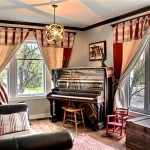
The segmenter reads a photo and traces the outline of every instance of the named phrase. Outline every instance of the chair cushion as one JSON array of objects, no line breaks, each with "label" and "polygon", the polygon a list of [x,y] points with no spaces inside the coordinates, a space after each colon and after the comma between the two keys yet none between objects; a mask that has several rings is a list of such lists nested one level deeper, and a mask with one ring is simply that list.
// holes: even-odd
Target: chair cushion
[{"label": "chair cushion", "polygon": [[30,129],[30,125],[28,119],[27,112],[17,112],[19,113],[5,114],[0,114],[0,135],[7,134],[5,133],[10,133],[20,131],[28,130]]}]

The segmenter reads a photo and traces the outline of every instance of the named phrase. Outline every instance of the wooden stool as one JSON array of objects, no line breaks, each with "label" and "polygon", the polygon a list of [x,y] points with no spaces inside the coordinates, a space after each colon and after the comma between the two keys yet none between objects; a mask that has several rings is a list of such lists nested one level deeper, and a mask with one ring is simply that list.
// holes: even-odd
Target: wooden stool
[{"label": "wooden stool", "polygon": [[[83,123],[84,129],[85,127],[84,118],[82,109],[83,111],[84,108],[79,109],[70,107],[62,107],[64,110],[63,125],[64,126],[65,121],[70,121],[74,123],[75,125],[76,131],[77,133],[77,126],[79,123]],[[77,114],[81,115],[81,119],[83,120],[79,121],[77,119]],[[66,115],[67,117],[67,113],[70,113],[70,117],[67,119]]]}]

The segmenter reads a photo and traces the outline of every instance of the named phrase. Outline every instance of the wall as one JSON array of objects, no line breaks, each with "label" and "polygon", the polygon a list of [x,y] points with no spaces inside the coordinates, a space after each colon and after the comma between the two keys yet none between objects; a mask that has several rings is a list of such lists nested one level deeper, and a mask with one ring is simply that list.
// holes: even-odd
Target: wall
[{"label": "wall", "polygon": [[[12,103],[24,102],[28,105],[29,109],[29,118],[32,119],[42,118],[46,118],[50,116],[50,104],[48,100],[47,101],[46,96],[51,90],[51,86],[50,75],[48,71],[46,71],[46,91],[45,96],[23,97],[16,97],[16,88],[14,88],[14,85],[16,85],[16,70],[15,57],[13,57],[10,63],[10,75],[11,73],[10,82],[11,82],[10,87],[11,90],[10,91],[9,103],[11,104]],[[85,61],[82,61],[84,55],[84,59],[86,58],[84,48],[85,39],[82,31],[72,31],[77,33],[76,34],[74,46],[71,57],[70,66],[71,67],[85,67]],[[34,35],[31,35],[30,39],[35,38],[31,37]]]},{"label": "wall", "polygon": [[112,38],[113,40],[112,35],[112,28],[109,24],[107,25],[101,26],[87,31],[84,33],[84,37],[86,40],[85,46],[84,48],[86,55],[85,54],[86,58],[86,66],[95,67],[101,67],[101,65],[100,61],[89,61],[89,44],[92,43],[93,43],[101,41],[106,41],[106,59],[107,57],[106,63],[105,61],[106,66],[110,66],[113,67],[113,54],[112,41],[113,43]]},{"label": "wall", "polygon": [[74,44],[74,45],[70,59],[70,61],[68,65],[68,67],[85,67],[86,65],[86,60],[85,62],[86,56],[85,46],[86,38],[84,36],[84,31],[75,31],[76,33]]},{"label": "wall", "polygon": [[[23,101],[24,102],[28,105],[29,109],[29,118],[31,119],[42,118],[46,118],[50,116],[50,104],[48,100],[46,99],[46,95],[50,92],[51,88],[51,80],[50,75],[47,69],[45,67],[46,71],[45,77],[46,83],[45,87],[46,91],[45,96],[24,96],[16,97],[16,88],[13,86],[16,86],[16,68],[16,59],[17,58],[13,57],[10,62],[9,67],[10,75],[11,75],[9,79],[10,85],[9,96],[9,103],[18,103]],[[34,39],[32,34],[30,34],[30,39],[32,40]]]},{"label": "wall", "polygon": [[105,63],[108,67],[109,66],[113,67],[113,43],[112,38],[113,40],[112,33],[112,28],[110,24],[108,24],[103,26],[97,27],[93,29],[81,32],[77,32],[75,41],[74,46],[70,60],[69,65],[69,67],[101,67],[101,65],[100,61],[89,61],[89,44],[92,43],[101,41],[105,41],[106,39],[106,55],[107,59]]},{"label": "wall", "polygon": [[[100,67],[101,65],[100,61],[89,61],[89,44],[95,42],[103,41],[106,40],[106,51],[107,59],[105,64],[108,66],[114,67],[113,66],[113,57],[112,38],[112,28],[110,24],[102,26],[90,30],[84,31],[73,31],[76,32],[76,33],[74,45],[71,56],[70,61],[68,67]],[[50,116],[50,108],[49,101],[45,98],[36,98],[34,99],[26,100],[26,104],[27,103],[29,107],[30,119],[43,118],[45,118]],[[51,92],[50,91],[50,81],[48,82],[49,84],[47,89],[47,93]]]},{"label": "wall", "polygon": [[[74,45],[71,56],[70,61],[68,67],[100,67],[101,64],[100,61],[89,61],[89,44],[95,42],[103,41],[106,40],[106,46],[107,56],[106,65],[108,66],[112,66],[113,68],[112,40],[112,28],[109,24],[107,25],[101,26],[90,30],[84,31],[72,31],[76,33]],[[45,118],[49,117],[50,115],[50,106],[49,102],[46,98],[46,96],[30,97],[24,97],[16,98],[14,89],[15,90],[14,86],[9,88],[13,89],[11,95],[12,96],[9,100],[9,103],[17,103],[21,101],[25,101],[29,107],[30,119]],[[51,84],[48,71],[47,71],[46,75],[47,77],[46,94],[48,94],[49,93],[51,89],[50,88]],[[10,80],[10,82],[14,82],[10,85],[15,85],[16,81],[14,80]],[[13,63],[10,63],[10,67],[15,67]],[[12,69],[10,70],[14,71],[10,73],[14,75],[12,76],[15,76],[14,72],[16,72]],[[10,77],[14,79],[16,78],[12,77]]]},{"label": "wall", "polygon": [[[15,104],[20,102],[24,102],[28,105],[29,111],[29,117],[30,119],[45,118],[50,117],[50,104],[48,100],[47,101],[46,96],[26,97],[28,96],[20,97],[15,97],[15,95],[13,93],[14,92],[16,91],[12,91],[12,95],[12,97],[9,97],[9,104]],[[47,84],[45,85],[46,91],[46,95],[50,92],[51,88],[51,81],[50,79],[52,78],[49,78],[50,76],[49,72],[46,69],[46,82]],[[13,83],[10,88],[12,89],[16,89],[12,86],[17,84]],[[11,81],[9,82],[16,82],[13,80]],[[10,77],[14,79],[16,78],[14,77]],[[9,63],[12,64],[9,66],[13,65],[13,63]],[[16,74],[12,74],[13,76]]]}]

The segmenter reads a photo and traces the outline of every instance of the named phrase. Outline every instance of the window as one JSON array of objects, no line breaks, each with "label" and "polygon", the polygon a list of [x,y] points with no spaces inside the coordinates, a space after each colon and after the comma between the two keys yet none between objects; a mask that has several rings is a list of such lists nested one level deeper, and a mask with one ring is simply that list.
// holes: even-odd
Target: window
[{"label": "window", "polygon": [[144,111],[144,107],[145,91],[145,53],[143,53],[134,67],[129,76],[129,80],[130,84],[129,89],[129,102],[130,110],[135,111],[143,112]]},{"label": "window", "polygon": [[144,51],[141,55],[139,59],[133,69],[130,73],[126,80],[126,94],[127,94],[129,110],[131,111],[138,112],[146,114],[150,114],[150,46],[148,41],[147,44],[145,47]]},{"label": "window", "polygon": [[48,69],[44,66],[46,66],[41,54],[37,43],[34,37],[30,36],[22,45],[17,51],[15,55],[12,57],[10,61],[6,67],[0,74],[0,81],[8,95],[9,99],[9,101],[20,101],[38,99],[45,99],[45,95],[50,92],[51,82],[50,73],[49,75]]},{"label": "window", "polygon": [[8,94],[8,68],[5,68],[0,74],[0,82],[3,86],[7,94]]},{"label": "window", "polygon": [[43,94],[44,92],[44,76],[44,67],[43,60],[41,56],[39,48],[37,43],[29,42],[25,42],[20,48],[18,51],[16,56],[17,60],[17,94],[20,95],[40,94]]}]

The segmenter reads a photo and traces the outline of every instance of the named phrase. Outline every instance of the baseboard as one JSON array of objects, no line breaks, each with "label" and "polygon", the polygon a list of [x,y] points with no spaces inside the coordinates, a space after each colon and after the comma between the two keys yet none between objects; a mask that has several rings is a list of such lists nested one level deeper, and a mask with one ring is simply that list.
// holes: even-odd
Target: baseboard
[{"label": "baseboard", "polygon": [[50,117],[50,114],[48,113],[46,114],[39,114],[33,115],[29,115],[29,119],[35,119],[48,118]]}]

